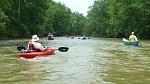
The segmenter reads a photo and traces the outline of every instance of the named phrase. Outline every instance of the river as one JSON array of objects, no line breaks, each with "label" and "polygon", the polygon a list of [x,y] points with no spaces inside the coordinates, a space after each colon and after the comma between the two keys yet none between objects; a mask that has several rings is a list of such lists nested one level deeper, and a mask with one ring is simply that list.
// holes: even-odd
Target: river
[{"label": "river", "polygon": [[[31,59],[20,59],[18,55],[17,56],[17,51],[16,46],[10,46],[11,44],[4,46],[0,46],[0,84],[150,84],[150,41],[148,40],[144,40],[140,41],[140,45],[139,47],[131,46],[127,46],[122,44],[122,39],[112,38],[92,38],[85,40],[78,39],[76,38],[72,39],[63,37],[56,37],[55,40],[49,41],[45,38],[42,38],[43,42],[45,42],[45,46],[49,46],[56,47],[64,46],[69,47],[69,51],[68,52],[64,52],[56,51],[54,55],[49,56],[45,57],[39,57]],[[2,45],[5,43],[17,42],[21,40],[11,40],[6,40],[4,41],[0,41]]]}]

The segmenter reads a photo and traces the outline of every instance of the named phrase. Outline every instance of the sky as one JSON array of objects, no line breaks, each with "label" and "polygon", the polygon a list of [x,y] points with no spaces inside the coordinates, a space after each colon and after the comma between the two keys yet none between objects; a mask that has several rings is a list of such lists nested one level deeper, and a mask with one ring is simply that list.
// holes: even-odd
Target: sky
[{"label": "sky", "polygon": [[95,0],[54,0],[52,1],[59,2],[60,2],[64,4],[69,8],[70,8],[72,12],[75,12],[76,11],[83,14],[85,17],[87,14],[88,9],[89,11],[88,7],[93,5],[94,1]]}]

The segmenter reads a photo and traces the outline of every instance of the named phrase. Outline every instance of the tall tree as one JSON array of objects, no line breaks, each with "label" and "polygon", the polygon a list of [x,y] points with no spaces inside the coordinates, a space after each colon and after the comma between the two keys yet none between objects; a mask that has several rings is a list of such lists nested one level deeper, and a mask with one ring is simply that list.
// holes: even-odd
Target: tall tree
[{"label": "tall tree", "polygon": [[148,19],[150,16],[149,10],[150,10],[150,2],[146,0],[109,0],[96,0],[88,13],[87,19],[86,26],[87,29],[85,29],[88,34],[96,36],[105,37],[125,37],[129,35],[132,31],[136,32],[136,35],[139,37],[146,38],[150,38],[149,19]]},{"label": "tall tree", "polygon": [[54,17],[53,25],[54,31],[56,35],[65,35],[68,25],[69,25],[70,17],[71,12],[69,8],[68,9],[65,5],[61,5],[60,3],[56,5],[56,7]]},{"label": "tall tree", "polygon": [[83,30],[85,23],[85,17],[81,14],[77,12],[73,12],[71,15],[70,22],[70,24],[67,30],[67,34],[70,35],[83,35]]},{"label": "tall tree", "polygon": [[0,37],[4,37],[6,34],[6,22],[8,21],[8,17],[3,13],[5,12],[0,9]]}]

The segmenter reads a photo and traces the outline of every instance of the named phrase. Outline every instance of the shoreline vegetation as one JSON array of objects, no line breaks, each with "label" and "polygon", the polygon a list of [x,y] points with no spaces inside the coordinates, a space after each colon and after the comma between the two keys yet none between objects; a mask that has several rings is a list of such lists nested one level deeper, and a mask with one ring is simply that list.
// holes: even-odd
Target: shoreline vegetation
[{"label": "shoreline vegetation", "polygon": [[[9,38],[8,39],[0,40],[0,47],[11,46],[22,46],[27,47],[28,42],[32,39],[30,38],[11,38],[13,39]],[[48,42],[46,37],[41,37],[39,42],[43,44],[44,45],[45,44],[46,46],[47,42]]]},{"label": "shoreline vegetation", "polygon": [[22,40],[24,39],[8,39],[10,40],[6,39],[8,40],[1,40],[0,43],[0,47],[11,46],[25,45],[27,45],[28,41],[27,39]]}]

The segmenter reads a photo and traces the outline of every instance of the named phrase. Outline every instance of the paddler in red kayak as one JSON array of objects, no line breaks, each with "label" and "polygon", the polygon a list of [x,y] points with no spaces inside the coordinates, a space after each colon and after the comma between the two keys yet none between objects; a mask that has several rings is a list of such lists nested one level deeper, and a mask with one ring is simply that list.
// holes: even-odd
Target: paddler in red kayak
[{"label": "paddler in red kayak", "polygon": [[41,43],[37,42],[39,41],[39,37],[37,35],[33,35],[31,40],[28,44],[27,50],[33,52],[31,51],[37,52],[41,52],[46,50],[48,48],[44,48]]}]

